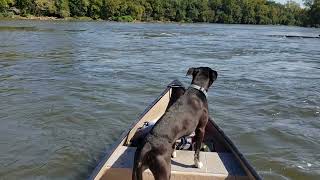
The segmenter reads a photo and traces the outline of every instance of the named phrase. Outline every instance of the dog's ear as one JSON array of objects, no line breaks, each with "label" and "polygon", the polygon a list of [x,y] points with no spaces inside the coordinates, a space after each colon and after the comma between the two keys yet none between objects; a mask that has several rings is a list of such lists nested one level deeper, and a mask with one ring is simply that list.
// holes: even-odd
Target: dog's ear
[{"label": "dog's ear", "polygon": [[210,72],[210,80],[213,82],[217,79],[218,75],[218,73],[214,70],[211,69]]},{"label": "dog's ear", "polygon": [[194,71],[195,73],[196,68],[189,68],[189,70],[187,72],[186,76],[193,75]]}]

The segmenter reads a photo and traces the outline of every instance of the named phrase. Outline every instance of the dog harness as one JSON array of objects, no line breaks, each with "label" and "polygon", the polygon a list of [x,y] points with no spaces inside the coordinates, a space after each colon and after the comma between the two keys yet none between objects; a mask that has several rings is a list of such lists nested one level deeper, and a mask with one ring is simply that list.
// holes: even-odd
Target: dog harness
[{"label": "dog harness", "polygon": [[207,98],[208,95],[205,89],[204,88],[194,84],[191,84],[190,87],[198,90],[202,92],[205,96]]}]

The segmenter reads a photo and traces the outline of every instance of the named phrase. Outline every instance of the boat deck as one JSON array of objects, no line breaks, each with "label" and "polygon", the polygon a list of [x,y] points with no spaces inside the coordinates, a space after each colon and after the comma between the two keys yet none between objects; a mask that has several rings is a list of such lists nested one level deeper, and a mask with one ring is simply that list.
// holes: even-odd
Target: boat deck
[{"label": "boat deck", "polygon": [[[185,179],[190,180],[198,179],[196,180],[219,179],[228,179],[232,180],[239,179],[248,179],[245,173],[239,164],[234,162],[237,162],[235,158],[232,153],[203,152],[200,153],[200,159],[204,166],[200,169],[193,166],[194,151],[189,151],[177,150],[177,157],[172,160],[172,171],[171,180],[181,180]],[[121,146],[110,159],[106,163],[107,166],[105,176],[101,179],[131,179],[134,155],[136,148],[134,147]],[[150,171],[151,170],[146,170],[143,175],[145,180],[150,180],[154,179]]]}]

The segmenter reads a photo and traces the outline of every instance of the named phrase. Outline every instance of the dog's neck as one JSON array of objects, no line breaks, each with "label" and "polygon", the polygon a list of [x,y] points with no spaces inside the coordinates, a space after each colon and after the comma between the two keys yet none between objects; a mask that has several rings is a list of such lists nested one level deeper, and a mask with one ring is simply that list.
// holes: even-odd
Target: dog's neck
[{"label": "dog's neck", "polygon": [[195,89],[196,89],[202,92],[205,96],[207,98],[208,95],[206,89],[203,87],[193,84],[192,84],[188,87]]}]

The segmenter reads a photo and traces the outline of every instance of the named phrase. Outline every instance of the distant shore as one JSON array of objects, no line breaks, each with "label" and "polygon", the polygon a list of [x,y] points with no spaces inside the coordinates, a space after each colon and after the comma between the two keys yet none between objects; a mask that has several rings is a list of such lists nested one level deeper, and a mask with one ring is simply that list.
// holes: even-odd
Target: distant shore
[{"label": "distant shore", "polygon": [[[30,15],[26,17],[27,16],[13,15],[15,16],[7,17],[0,17],[0,21],[3,20],[9,20],[7,21],[14,20],[30,20],[49,21],[94,21],[92,22],[97,21],[114,22],[118,22],[137,23],[151,23],[170,24],[170,23],[177,24],[187,24],[192,23],[192,24],[196,23],[200,23],[201,22],[189,22],[181,21],[183,22],[169,21],[164,21],[152,20],[140,21],[142,20],[124,21],[109,20],[101,19],[95,19],[88,17],[70,17],[62,18],[50,16],[38,16]],[[214,23],[203,22],[201,23],[211,24],[217,24],[217,23]],[[246,25],[263,25],[261,24],[243,24]],[[218,23],[218,24],[231,24],[229,23]],[[286,26],[291,26],[289,25],[283,25]],[[295,25],[290,25],[293,26],[297,26]],[[269,25],[273,25],[275,24],[271,24]],[[279,24],[277,25],[282,25],[280,24]]]},{"label": "distant shore", "polygon": [[[169,21],[149,20],[144,20],[146,21],[136,20],[128,21],[125,19],[115,20],[109,19],[111,20],[99,19],[94,19],[90,17],[82,16],[84,17],[66,17],[62,18],[53,16],[37,16],[31,15],[25,16],[15,15],[11,15],[13,16],[1,17],[0,15],[0,21],[3,20],[9,20],[7,21],[14,20],[31,20],[50,21],[97,21],[114,22],[118,22],[137,23],[154,23],[167,24],[174,23],[172,24],[199,23],[201,22],[189,22],[185,21],[179,22],[173,21]],[[295,26],[300,27],[302,26],[293,25],[273,24],[242,24],[245,25],[276,25],[291,26]],[[238,24],[236,23],[218,23],[221,24]],[[202,23],[214,24],[216,23],[203,22]],[[313,28],[320,28],[320,26],[317,26]],[[311,26],[307,26],[305,27],[309,27]]]},{"label": "distant shore", "polygon": [[143,21],[139,20],[125,21],[108,20],[102,19],[95,19],[88,17],[70,17],[62,18],[51,16],[38,16],[30,15],[26,16],[14,15],[13,16],[7,17],[0,17],[0,20],[32,20],[51,21],[98,21],[117,22],[121,22],[140,23],[191,23],[189,22],[184,22],[166,21],[161,21],[153,20]]},{"label": "distant shore", "polygon": [[183,0],[159,0],[155,1],[141,0],[97,0],[93,1],[45,0],[32,1],[28,0],[0,0],[0,19],[7,18],[29,20],[56,20],[79,21],[85,21],[100,20],[121,22],[146,23],[208,23],[231,24],[273,25],[282,25],[312,27],[320,27],[320,21],[319,17],[320,7],[320,3],[317,1],[306,3],[306,7],[302,7],[294,1],[289,1],[283,4],[268,0],[262,0],[256,1],[252,0],[229,0],[227,1],[213,0],[208,1],[198,0],[187,1]]},{"label": "distant shore", "polygon": [[27,16],[13,15],[14,16],[6,17],[0,17],[0,20],[42,20],[46,21],[50,20],[61,21],[75,20],[84,21],[98,21],[89,17],[73,17],[61,18],[50,16],[37,16],[31,15]]}]

